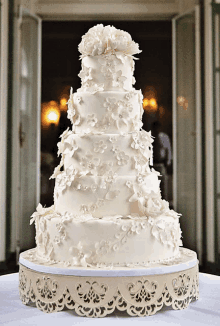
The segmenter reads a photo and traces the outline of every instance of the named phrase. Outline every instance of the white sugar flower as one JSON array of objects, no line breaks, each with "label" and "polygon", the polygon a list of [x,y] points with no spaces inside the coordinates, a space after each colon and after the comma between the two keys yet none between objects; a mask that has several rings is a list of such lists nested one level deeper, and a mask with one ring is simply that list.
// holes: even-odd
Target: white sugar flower
[{"label": "white sugar flower", "polygon": [[114,183],[116,179],[117,175],[118,174],[114,173],[111,169],[107,174],[105,178],[105,181],[108,183]]},{"label": "white sugar flower", "polygon": [[115,111],[117,108],[117,102],[115,98],[111,98],[110,97],[106,98],[106,99],[104,103],[104,107],[106,107],[109,112]]},{"label": "white sugar flower", "polygon": [[92,68],[91,67],[87,67],[84,65],[83,64],[82,69],[78,75],[82,80],[83,83],[87,82],[88,80],[92,80],[91,72]]},{"label": "white sugar flower", "polygon": [[118,147],[114,145],[113,144],[111,151],[112,149],[113,153],[118,154],[120,151],[119,147]]},{"label": "white sugar flower", "polygon": [[118,197],[120,193],[120,190],[115,190],[111,191],[108,191],[108,192],[105,197],[105,199],[110,200],[112,200]]},{"label": "white sugar flower", "polygon": [[68,107],[67,114],[68,119],[72,120],[71,121],[71,123],[76,113],[76,110],[74,102],[74,98],[72,86],[70,92],[70,97],[67,103]]},{"label": "white sugar flower", "polygon": [[132,76],[132,84],[133,86],[136,82],[136,80],[134,76]]},{"label": "white sugar flower", "polygon": [[139,132],[143,125],[143,123],[137,115],[136,118],[135,116],[133,120],[132,118],[132,122],[133,130],[134,130]]},{"label": "white sugar flower", "polygon": [[71,108],[70,106],[67,111],[67,117],[73,124],[73,119],[76,113],[75,109]]},{"label": "white sugar flower", "polygon": [[100,198],[99,198],[96,203],[97,207],[102,207],[104,204],[104,200]]},{"label": "white sugar flower", "polygon": [[98,187],[96,184],[93,184],[91,187],[92,192],[95,193],[97,191]]},{"label": "white sugar flower", "polygon": [[71,186],[71,185],[74,180],[76,175],[77,175],[78,171],[76,169],[75,170],[73,165],[72,165],[68,167],[65,172],[66,176],[65,174],[66,184],[67,186]]},{"label": "white sugar flower", "polygon": [[56,181],[56,186],[58,194],[60,192],[61,192],[66,189],[67,186],[71,186],[71,185],[74,180],[76,175],[77,175],[78,171],[75,169],[74,169],[73,165],[72,165],[67,168],[67,169],[57,176]]},{"label": "white sugar flower", "polygon": [[115,80],[113,80],[112,85],[113,87],[117,87],[122,88],[124,87],[124,83],[127,78],[128,77],[122,76],[122,71],[120,70],[116,73]]},{"label": "white sugar flower", "polygon": [[61,194],[66,188],[66,183],[65,172],[63,172],[57,176],[56,181],[56,188],[57,196],[60,192]]},{"label": "white sugar flower", "polygon": [[116,156],[117,160],[117,164],[120,165],[126,165],[128,163],[129,157],[130,156],[126,155],[123,151],[121,152],[119,152]]},{"label": "white sugar flower", "polygon": [[132,99],[135,94],[135,92],[133,91],[131,91],[125,94],[125,99],[129,101],[130,99],[131,101],[131,97]]},{"label": "white sugar flower", "polygon": [[45,208],[39,203],[36,209],[36,213],[35,211],[31,216],[32,220],[31,218],[30,223],[31,224],[38,218],[42,216],[45,216],[49,214],[53,214],[54,212],[54,206],[48,207],[50,208]]},{"label": "white sugar flower", "polygon": [[110,142],[113,143],[117,142],[117,137],[115,136],[110,136],[109,139]]},{"label": "white sugar flower", "polygon": [[106,143],[102,140],[99,141],[94,143],[94,149],[93,147],[94,152],[99,153],[104,153],[105,149],[107,149],[107,147]]},{"label": "white sugar flower", "polygon": [[106,70],[108,71],[103,72],[103,76],[107,79],[109,80],[113,80],[114,76],[112,72],[110,70]]},{"label": "white sugar flower", "polygon": [[69,127],[60,135],[61,141],[64,140],[72,133],[69,129]]},{"label": "white sugar flower", "polygon": [[137,156],[136,155],[133,157],[135,165],[135,169],[139,172],[142,172],[146,164],[146,160],[142,157],[144,156],[139,156],[141,155]]},{"label": "white sugar flower", "polygon": [[92,213],[94,213],[97,208],[97,205],[96,204],[92,204],[89,208],[89,211]]},{"label": "white sugar flower", "polygon": [[103,26],[102,24],[98,24],[90,29],[85,35],[83,35],[81,43],[79,45],[79,51],[83,56],[90,55],[98,55],[108,53],[122,53],[128,55],[132,55],[140,52],[138,44],[133,41],[129,33],[118,29],[112,26]]},{"label": "white sugar flower", "polygon": [[114,244],[112,248],[114,251],[118,251],[119,250],[119,246],[116,242],[116,244]]},{"label": "white sugar flower", "polygon": [[83,103],[82,102],[82,97],[80,95],[76,94],[74,94],[75,96],[75,102],[79,104]]},{"label": "white sugar flower", "polygon": [[142,175],[138,175],[137,177],[137,181],[140,185],[141,184],[144,182],[144,176]]},{"label": "white sugar flower", "polygon": [[140,134],[140,138],[144,141],[146,141],[149,145],[153,143],[153,139],[151,133],[151,131],[148,132],[144,130],[141,130],[139,134]]},{"label": "white sugar flower", "polygon": [[105,162],[103,162],[103,164],[102,162],[98,168],[98,175],[103,176],[109,169],[109,164]]},{"label": "white sugar flower", "polygon": [[119,130],[123,129],[123,127],[127,127],[128,123],[128,119],[130,118],[129,114],[127,110],[124,109],[120,111],[118,110],[117,112],[113,112],[111,115],[112,119],[115,121],[116,125]]},{"label": "white sugar flower", "polygon": [[75,152],[78,148],[77,144],[76,144],[74,135],[72,134],[64,140],[64,146],[65,144],[64,148],[65,148],[63,152],[63,154],[69,154],[71,158],[73,156]]},{"label": "white sugar flower", "polygon": [[132,188],[132,184],[131,181],[127,180],[129,181],[126,181],[126,185],[128,188]]},{"label": "white sugar flower", "polygon": [[166,213],[169,212],[169,206],[168,202],[162,199],[160,194],[152,191],[151,193],[146,196],[144,201],[139,203],[140,204],[139,207],[142,212],[148,216],[155,217]]},{"label": "white sugar flower", "polygon": [[88,266],[88,262],[85,260],[91,256],[91,252],[89,252],[85,253],[81,242],[80,242],[76,245],[78,246],[74,246],[70,247],[69,251],[72,256],[73,261],[73,265],[76,266],[81,266],[86,267]]},{"label": "white sugar flower", "polygon": [[60,171],[60,168],[64,165],[62,164],[58,165],[57,168],[56,166],[52,175],[49,179],[52,179],[57,178],[58,175],[62,173],[62,171]]},{"label": "white sugar flower", "polygon": [[80,211],[84,212],[82,213],[84,214],[88,214],[89,212],[89,207],[88,206],[83,204],[82,206],[81,204]]},{"label": "white sugar flower", "polygon": [[133,143],[132,141],[131,147],[137,150],[145,150],[145,145],[141,140],[137,139],[136,140],[135,139]]},{"label": "white sugar flower", "polygon": [[92,94],[96,94],[94,93],[98,92],[104,91],[104,84],[93,84],[88,91]]},{"label": "white sugar flower", "polygon": [[88,115],[87,120],[87,124],[91,126],[92,127],[93,127],[97,124],[98,120],[95,115],[94,113],[90,115]]},{"label": "white sugar flower", "polygon": [[142,226],[140,222],[134,221],[132,221],[131,231],[137,234],[140,234],[141,229],[142,231]]},{"label": "white sugar flower", "polygon": [[70,213],[66,212],[62,215],[61,220],[61,222],[65,224],[66,223],[70,222],[72,219],[72,217]]},{"label": "white sugar flower", "polygon": [[60,142],[57,144],[58,148],[58,157],[62,152],[62,154],[66,154],[69,153],[71,157],[72,157],[74,153],[78,148],[78,147],[75,142],[75,137],[71,131],[64,131],[66,132],[62,134],[61,142]]},{"label": "white sugar flower", "polygon": [[95,157],[91,154],[88,153],[85,155],[86,156],[81,158],[80,165],[82,165],[84,169],[86,169],[92,174],[97,174],[97,169],[100,164],[100,159]]},{"label": "white sugar flower", "polygon": [[135,189],[134,194],[129,198],[129,202],[135,202],[137,201],[142,204],[143,202],[144,204],[145,199],[145,195],[143,191],[141,190],[139,190]]},{"label": "white sugar flower", "polygon": [[115,72],[115,67],[118,62],[117,58],[116,57],[116,56],[109,54],[111,55],[105,55],[105,56],[100,58],[99,61],[101,64],[102,65],[101,70],[103,73],[110,72],[111,74]]},{"label": "white sugar flower", "polygon": [[110,250],[110,245],[109,241],[103,240],[99,241],[101,242],[96,242],[95,245],[96,250],[96,254],[99,255],[107,254]]}]

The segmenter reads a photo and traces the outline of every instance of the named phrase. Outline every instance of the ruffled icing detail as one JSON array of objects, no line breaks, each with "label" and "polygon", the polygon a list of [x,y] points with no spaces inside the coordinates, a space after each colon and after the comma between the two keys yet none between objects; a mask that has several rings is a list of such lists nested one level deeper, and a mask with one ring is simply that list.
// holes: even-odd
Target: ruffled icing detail
[{"label": "ruffled icing detail", "polygon": [[83,55],[80,57],[88,56],[88,55],[92,56],[106,54],[110,53],[122,55],[128,55],[133,56],[131,55],[137,54],[141,52],[139,49],[139,45],[133,41],[129,33],[118,29],[112,26],[103,26],[103,24],[99,24],[89,29],[90,30],[86,34],[82,36],[82,40],[78,47],[79,52]]}]

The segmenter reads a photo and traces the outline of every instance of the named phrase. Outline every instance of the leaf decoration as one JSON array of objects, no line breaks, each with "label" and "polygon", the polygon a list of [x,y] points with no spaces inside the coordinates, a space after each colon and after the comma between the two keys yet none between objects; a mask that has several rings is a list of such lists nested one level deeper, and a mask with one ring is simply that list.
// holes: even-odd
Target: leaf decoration
[{"label": "leaf decoration", "polygon": [[120,192],[119,190],[112,190],[114,191],[110,191],[106,194],[105,198],[108,200],[112,200],[116,198],[116,196],[117,198]]}]

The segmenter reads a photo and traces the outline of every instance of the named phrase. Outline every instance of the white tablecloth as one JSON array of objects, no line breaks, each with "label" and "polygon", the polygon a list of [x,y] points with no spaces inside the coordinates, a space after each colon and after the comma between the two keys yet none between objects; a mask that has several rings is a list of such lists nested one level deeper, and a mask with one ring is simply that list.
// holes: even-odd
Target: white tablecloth
[{"label": "white tablecloth", "polygon": [[199,282],[200,296],[199,300],[191,303],[187,309],[183,310],[173,310],[169,307],[165,307],[155,315],[144,317],[131,317],[124,312],[118,312],[103,318],[93,318],[79,317],[71,310],[67,310],[56,313],[48,314],[43,313],[35,307],[31,306],[26,306],[22,304],[19,298],[18,283],[18,273],[2,276],[0,276],[0,325],[20,326],[21,325],[38,325],[42,326],[47,325],[57,326],[59,325],[68,326],[84,324],[87,326],[94,325],[94,326],[101,325],[105,322],[105,326],[112,325],[113,321],[115,326],[130,325],[134,326],[134,323],[145,323],[149,322],[151,326],[158,326],[167,325],[171,326],[182,325],[187,326],[191,325],[195,326],[208,325],[212,326],[216,325],[220,326],[220,277],[208,274],[199,273]]}]

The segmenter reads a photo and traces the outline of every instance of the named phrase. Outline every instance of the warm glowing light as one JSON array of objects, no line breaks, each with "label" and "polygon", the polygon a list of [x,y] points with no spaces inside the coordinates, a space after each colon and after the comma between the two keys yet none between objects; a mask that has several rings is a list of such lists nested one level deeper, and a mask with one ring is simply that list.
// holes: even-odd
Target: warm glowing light
[{"label": "warm glowing light", "polygon": [[62,99],[61,97],[60,104],[60,108],[62,111],[66,111],[67,109],[67,98],[63,97]]},{"label": "warm glowing light", "polygon": [[58,103],[55,101],[50,101],[50,102],[42,104],[42,109],[41,113],[42,117],[42,123],[44,127],[50,126],[52,124],[58,125],[60,117],[60,109]]},{"label": "warm glowing light", "polygon": [[144,98],[143,101],[143,108],[147,111],[155,112],[158,108],[158,106],[157,102],[155,98]]},{"label": "warm glowing light", "polygon": [[48,111],[47,118],[47,119],[53,123],[56,123],[59,118],[59,116],[56,111],[50,111],[49,113]]},{"label": "warm glowing light", "polygon": [[144,108],[148,106],[149,104],[149,100],[146,98],[144,98],[143,101],[143,106]]},{"label": "warm glowing light", "polygon": [[151,99],[150,100],[150,106],[157,109],[157,104],[155,99],[153,98]]},{"label": "warm glowing light", "polygon": [[188,108],[188,100],[186,98],[182,96],[178,96],[177,99],[177,103],[185,109],[183,110],[187,110]]}]

